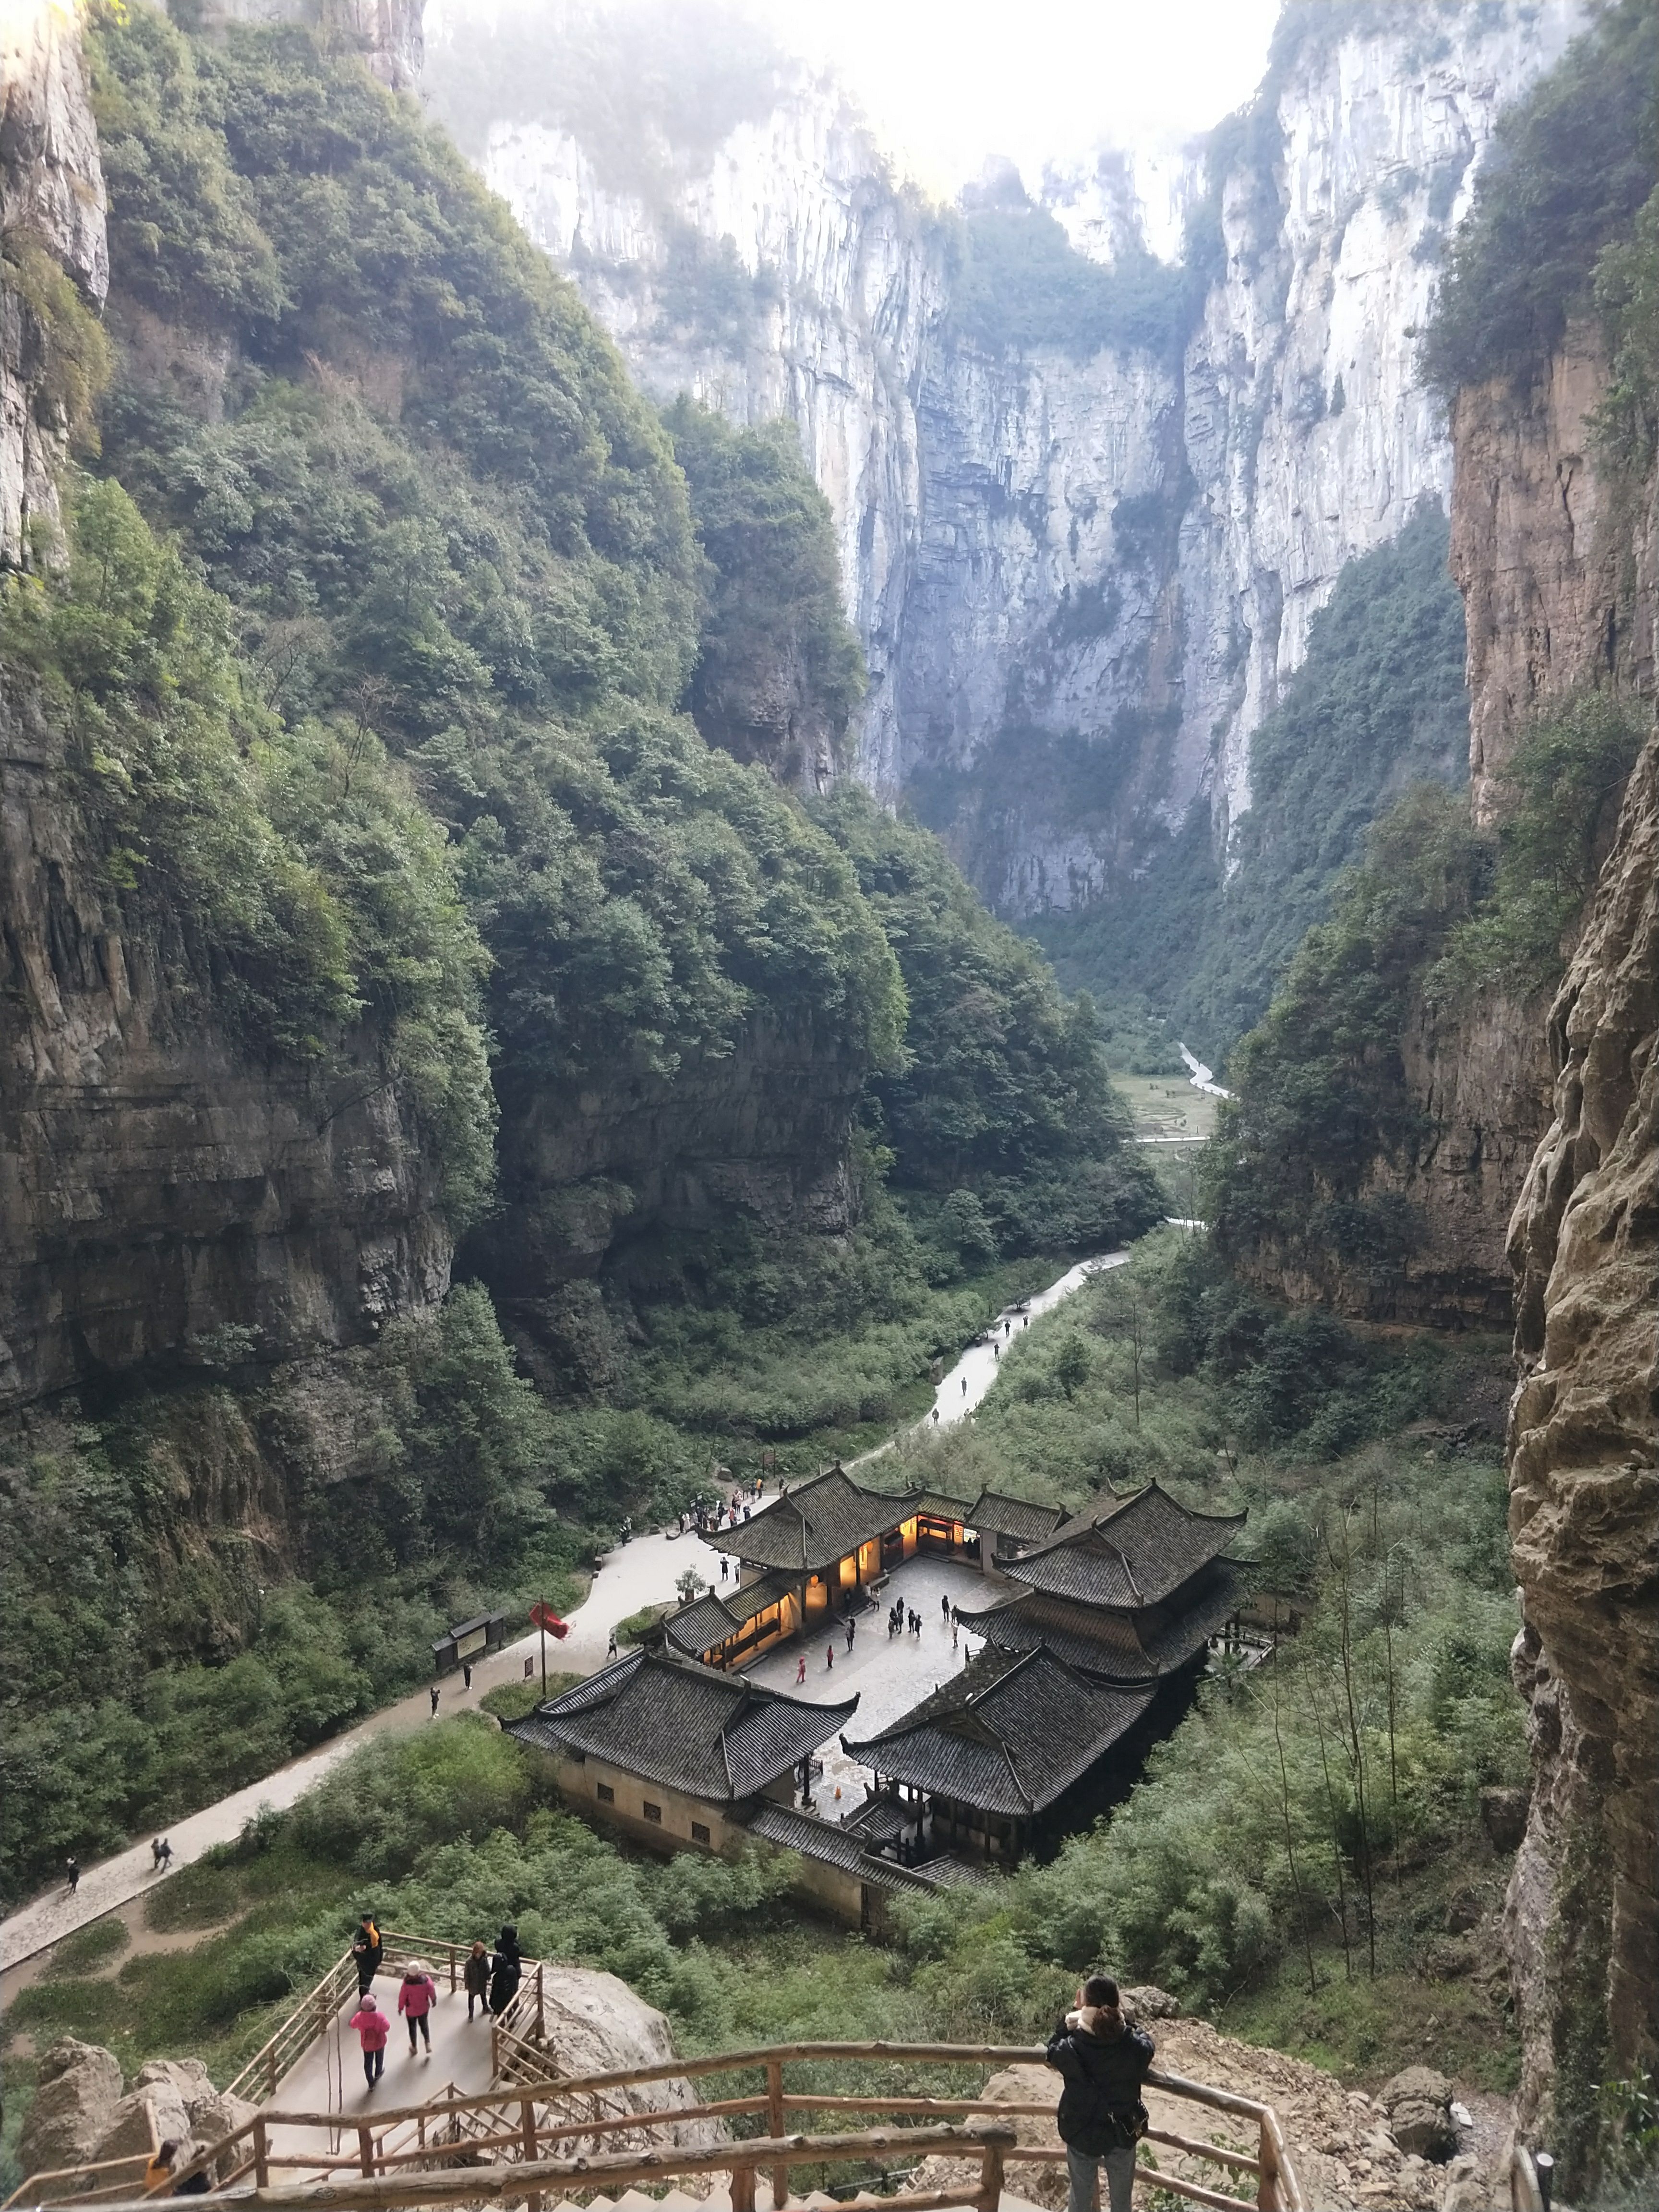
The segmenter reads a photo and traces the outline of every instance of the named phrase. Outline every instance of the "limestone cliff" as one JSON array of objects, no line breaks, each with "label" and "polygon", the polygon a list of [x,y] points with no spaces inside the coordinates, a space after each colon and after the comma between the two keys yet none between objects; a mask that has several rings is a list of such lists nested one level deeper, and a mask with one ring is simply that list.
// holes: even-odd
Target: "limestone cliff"
[{"label": "limestone cliff", "polygon": [[[960,258],[953,222],[904,187],[835,86],[788,68],[714,146],[630,155],[558,109],[556,84],[501,82],[473,149],[485,175],[613,331],[639,380],[663,398],[685,389],[741,420],[787,411],[836,513],[847,592],[872,673],[856,771],[879,791],[908,790],[927,817],[947,827],[983,890],[1013,912],[1067,906],[1094,896],[1206,795],[1220,836],[1249,800],[1249,744],[1346,560],[1399,532],[1421,496],[1449,497],[1453,458],[1443,418],[1417,376],[1416,348],[1440,258],[1499,108],[1557,57],[1585,15],[1578,0],[1371,11],[1328,28],[1310,15],[1278,53],[1248,128],[1218,133],[1209,166],[1104,155],[1090,175],[1048,179],[1043,197],[1080,251],[1109,262],[1139,252],[1174,258],[1188,216],[1200,299],[1190,335],[1168,358],[1076,342],[987,345],[953,314]],[[453,15],[429,26],[426,88],[441,113],[458,42],[483,34]]]},{"label": "limestone cliff", "polygon": [[59,520],[56,477],[67,453],[70,422],[51,373],[52,341],[47,305],[25,276],[20,257],[29,249],[68,276],[90,304],[101,305],[109,284],[103,175],[83,78],[76,20],[68,0],[20,0],[0,18],[0,241],[7,263],[0,286],[0,570],[22,562],[37,535],[43,552],[56,536]]},{"label": "limestone cliff", "polygon": [[143,1366],[212,1364],[228,1324],[264,1360],[372,1338],[386,1319],[437,1300],[447,1288],[451,1243],[437,1213],[432,1168],[366,1033],[325,1076],[312,1065],[255,1058],[234,1047],[216,1014],[211,951],[161,908],[137,932],[112,921],[105,889],[64,789],[62,739],[20,685],[0,689],[0,1409],[74,1383]]},{"label": "limestone cliff", "polygon": [[1659,2060],[1659,1887],[1654,1851],[1655,1808],[1659,1802],[1659,737],[1652,738],[1630,781],[1617,837],[1586,930],[1548,1017],[1554,1115],[1528,1175],[1510,1234],[1517,1302],[1516,1350],[1524,1370],[1510,1419],[1510,1528],[1526,1623],[1515,1650],[1516,1681],[1530,1702],[1534,1789],[1529,1822],[1510,1885],[1506,1925],[1523,2046],[1522,2111],[1535,2132],[1565,2144],[1578,2163],[1594,2156],[1595,2081],[1625,2080]]},{"label": "limestone cliff", "polygon": [[1650,696],[1655,686],[1656,628],[1659,623],[1659,514],[1650,484],[1644,500],[1598,471],[1590,455],[1590,420],[1606,390],[1607,361],[1599,326],[1582,322],[1572,327],[1538,380],[1518,383],[1504,379],[1461,391],[1453,412],[1458,477],[1453,507],[1453,566],[1466,603],[1471,704],[1471,787],[1475,820],[1490,823],[1503,810],[1499,783],[1527,715],[1540,700],[1583,684],[1611,684]]}]

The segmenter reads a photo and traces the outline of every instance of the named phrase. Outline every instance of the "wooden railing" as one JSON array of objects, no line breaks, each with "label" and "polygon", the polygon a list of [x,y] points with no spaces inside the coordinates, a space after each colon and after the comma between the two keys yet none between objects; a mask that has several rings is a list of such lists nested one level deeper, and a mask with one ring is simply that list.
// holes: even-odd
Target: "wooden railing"
[{"label": "wooden railing", "polygon": [[[757,2139],[694,2149],[671,2148],[592,2158],[540,2159],[454,2168],[275,2186],[261,2182],[256,2203],[271,2212],[316,2212],[316,2208],[362,2208],[362,2212],[391,2212],[391,2209],[526,2199],[530,2212],[539,2212],[550,2198],[668,2182],[686,2176],[729,2172],[732,2212],[754,2212],[757,2172],[830,2159],[858,2159],[890,2166],[897,2152],[975,2158],[980,2169],[976,2185],[879,2196],[864,2191],[843,2203],[841,2212],[947,2212],[947,2208],[971,2205],[976,2212],[999,2212],[1005,2160],[1017,2143],[1012,2126],[985,2122],[980,2124]],[[146,2199],[131,2201],[131,2212],[144,2212]]]},{"label": "wooden railing", "polygon": [[[284,2169],[317,2179],[331,2203],[336,2177],[352,2172],[365,2182],[406,2179],[417,2169],[448,2168],[456,2194],[501,2193],[473,2186],[483,2169],[468,2164],[464,2193],[454,2169],[462,2161],[488,2157],[515,2174],[520,2194],[531,2187],[530,2167],[558,2166],[560,2179],[603,2169],[639,2179],[639,2160],[649,2157],[652,2173],[728,2171],[734,2174],[734,2212],[753,2212],[738,2203],[741,2173],[769,2169],[775,2206],[785,2203],[791,2166],[869,2154],[888,2164],[929,2154],[942,2125],[953,2142],[967,2139],[951,2129],[1031,2118],[1054,2123],[1054,2104],[895,2094],[844,2095],[789,2091],[783,2069],[793,2062],[853,2061],[993,2067],[1042,2063],[1040,2048],[948,2045],[806,2043],[718,2053],[570,2079],[541,2078],[463,2098],[452,2091],[419,2106],[376,2110],[372,2115],[267,2110],[202,2155],[204,2165],[217,2160],[221,2190],[252,2179],[263,2202]],[[1261,2212],[1305,2212],[1297,2179],[1277,2114],[1270,2105],[1156,2069],[1147,2077],[1150,2087],[1251,2124],[1255,2154],[1164,2129],[1152,2129],[1146,2141],[1252,2180]],[[688,2104],[635,2109],[625,2093],[657,2082],[750,2071],[763,2075],[764,2088]],[[763,2117],[766,2144],[789,2146],[764,2155],[753,2141],[728,2141],[705,2151],[648,2146],[651,2131],[665,2126]],[[791,2116],[884,2116],[915,2124],[857,2140],[835,2134],[787,2134]],[[1160,2166],[1139,2166],[1136,2179],[1199,2204],[1235,2209],[1240,2198]],[[1009,2142],[1002,2151],[1003,2166],[1063,2162],[1061,2146]],[[277,2152],[270,2143],[276,2128],[325,2131],[329,2146]],[[645,2136],[647,2148],[608,2155],[607,2142],[623,2131]],[[432,2201],[402,2196],[349,2200],[388,2204]],[[939,2203],[967,2201],[961,2186],[937,2196]]]}]

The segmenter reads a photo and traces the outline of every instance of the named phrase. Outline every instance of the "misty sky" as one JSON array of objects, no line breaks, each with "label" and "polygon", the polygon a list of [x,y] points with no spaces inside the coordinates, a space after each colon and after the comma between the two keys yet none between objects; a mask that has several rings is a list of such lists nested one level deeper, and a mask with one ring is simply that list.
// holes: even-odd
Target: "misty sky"
[{"label": "misty sky", "polygon": [[1249,96],[1261,75],[1279,0],[739,0],[790,50],[830,59],[890,143],[908,153],[925,182],[951,192],[993,153],[1011,155],[1035,183],[1045,160],[1079,153],[1104,138],[1121,144],[1188,137],[1207,128]]}]

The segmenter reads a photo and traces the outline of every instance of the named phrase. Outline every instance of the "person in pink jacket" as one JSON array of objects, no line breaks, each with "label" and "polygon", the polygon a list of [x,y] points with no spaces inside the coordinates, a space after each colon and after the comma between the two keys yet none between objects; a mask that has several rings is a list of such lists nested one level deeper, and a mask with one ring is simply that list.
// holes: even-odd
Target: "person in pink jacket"
[{"label": "person in pink jacket", "polygon": [[366,2083],[371,2091],[384,2070],[386,2045],[391,2026],[386,2015],[380,2011],[372,1990],[362,1995],[358,2010],[353,2015],[349,2025],[360,2034]]},{"label": "person in pink jacket", "polygon": [[417,2029],[428,2057],[431,2050],[428,2014],[437,1996],[434,1984],[422,1966],[415,1961],[407,1962],[404,1969],[397,2009],[407,2018],[410,2055],[416,2055]]}]

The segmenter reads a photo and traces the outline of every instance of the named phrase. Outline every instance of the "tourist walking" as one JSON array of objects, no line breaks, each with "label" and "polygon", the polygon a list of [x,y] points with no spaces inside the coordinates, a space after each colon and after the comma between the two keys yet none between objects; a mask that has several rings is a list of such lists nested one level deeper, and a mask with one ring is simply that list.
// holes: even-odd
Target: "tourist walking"
[{"label": "tourist walking", "polygon": [[435,1985],[420,1962],[411,1960],[404,1964],[398,2002],[398,2012],[405,2016],[408,2024],[410,2056],[416,2056],[417,2031],[429,2058],[431,2049],[428,2014],[436,1998]]},{"label": "tourist walking", "polygon": [[616,1659],[618,1656],[618,1645],[616,1630],[613,1626],[609,1634],[606,1655],[607,1660]]},{"label": "tourist walking", "polygon": [[832,1643],[826,1647],[826,1670],[832,1670],[834,1662],[834,1647]]},{"label": "tourist walking", "polygon": [[475,2005],[487,2008],[487,1996],[490,1970],[490,1962],[487,1948],[482,1941],[474,1941],[463,1967],[463,1980],[467,1999],[467,2015],[469,2025],[473,2021]]},{"label": "tourist walking", "polygon": [[947,1620],[951,1617],[951,1607],[948,1594],[941,1595],[941,1610],[942,1617]]},{"label": "tourist walking", "polygon": [[471,1691],[473,1670],[471,1662],[463,1664],[463,1680],[465,1691]]},{"label": "tourist walking", "polygon": [[799,1657],[796,1681],[798,1685],[805,1684],[806,1678],[806,1660],[804,1651]]},{"label": "tourist walking", "polygon": [[953,1612],[951,1617],[951,1644],[953,1651],[958,1648],[959,1632],[959,1623]]},{"label": "tourist walking", "polygon": [[173,1854],[169,1838],[165,1837],[161,1840],[160,1850],[161,1863],[163,1872],[169,1870],[171,1860]]},{"label": "tourist walking", "polygon": [[492,1964],[489,1988],[489,2009],[498,2018],[506,2008],[519,1987],[522,1972],[521,1959],[515,1925],[508,1924],[501,1928]]},{"label": "tourist walking", "polygon": [[853,1648],[856,1630],[856,1623],[854,1619],[849,1615],[846,1624],[846,1647],[849,1654]]},{"label": "tourist walking", "polygon": [[73,1895],[77,1892],[80,1877],[80,1869],[77,1859],[72,1856],[65,1860],[65,1874],[70,1893]]},{"label": "tourist walking", "polygon": [[357,1930],[354,1936],[351,1948],[358,1975],[360,1996],[369,1990],[383,1960],[384,1945],[380,1932],[372,1912],[366,1911],[361,1915]]},{"label": "tourist walking", "polygon": [[435,1718],[439,1709],[441,1692],[438,1686],[434,1685],[429,1689],[430,1710],[431,1717]]},{"label": "tourist walking", "polygon": [[162,1863],[161,1841],[159,1837],[152,1839],[152,1851],[153,1872],[159,1872]]},{"label": "tourist walking", "polygon": [[391,2025],[387,2017],[380,2008],[372,1990],[364,1990],[358,2008],[349,2025],[359,2033],[367,2087],[372,2090],[384,2071],[385,2049]]},{"label": "tourist walking", "polygon": [[1066,2150],[1069,2186],[1068,2212],[1091,2212],[1099,2167],[1104,2166],[1110,2212],[1131,2212],[1137,2142],[1147,2130],[1148,2117],[1140,2094],[1156,2052],[1152,2039],[1123,2014],[1118,1984],[1108,1976],[1091,1977],[1078,1991],[1076,2008],[1066,2014],[1046,2045],[1048,2061],[1063,2077],[1056,2124]]}]

